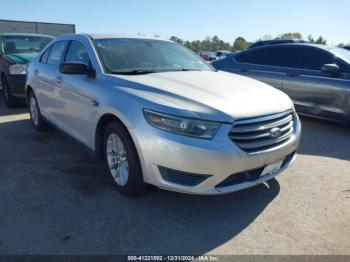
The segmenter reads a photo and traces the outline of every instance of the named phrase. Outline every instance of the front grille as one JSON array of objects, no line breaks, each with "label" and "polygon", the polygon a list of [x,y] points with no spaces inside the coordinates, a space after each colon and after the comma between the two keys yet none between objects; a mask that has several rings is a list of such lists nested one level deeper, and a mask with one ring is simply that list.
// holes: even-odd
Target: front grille
[{"label": "front grille", "polygon": [[254,153],[272,149],[287,142],[291,137],[294,131],[294,123],[295,119],[294,114],[292,111],[282,113],[263,117],[241,120],[236,122],[231,130],[229,135],[231,140],[239,147],[246,152],[250,153]]}]

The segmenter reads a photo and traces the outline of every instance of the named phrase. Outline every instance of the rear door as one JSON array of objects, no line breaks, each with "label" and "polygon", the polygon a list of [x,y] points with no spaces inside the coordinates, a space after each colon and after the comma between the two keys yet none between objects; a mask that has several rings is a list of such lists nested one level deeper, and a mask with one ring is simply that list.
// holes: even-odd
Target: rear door
[{"label": "rear door", "polygon": [[68,43],[68,41],[60,41],[55,43],[43,53],[43,54],[33,68],[35,77],[35,87],[36,95],[42,114],[51,121],[55,123],[56,92],[56,87],[60,79],[57,79],[57,75],[59,70],[59,66],[63,59],[64,53]]},{"label": "rear door", "polygon": [[345,87],[350,84],[348,75],[345,71],[338,75],[334,75],[327,73],[321,71],[321,65],[338,63],[336,57],[332,54],[324,49],[305,45],[289,45],[286,59],[284,62],[285,70],[285,74],[283,78],[282,90],[290,96],[294,102],[297,110],[302,113],[333,119],[338,119],[342,120],[346,114],[344,105],[345,101]]},{"label": "rear door", "polygon": [[280,46],[275,45],[275,46],[262,47],[250,49],[246,51],[237,54],[234,59],[235,59],[237,63],[235,67],[230,71],[232,72],[256,79],[272,86],[280,90],[282,86],[282,79],[284,74],[283,70],[281,66],[283,60],[284,52],[283,48]]}]

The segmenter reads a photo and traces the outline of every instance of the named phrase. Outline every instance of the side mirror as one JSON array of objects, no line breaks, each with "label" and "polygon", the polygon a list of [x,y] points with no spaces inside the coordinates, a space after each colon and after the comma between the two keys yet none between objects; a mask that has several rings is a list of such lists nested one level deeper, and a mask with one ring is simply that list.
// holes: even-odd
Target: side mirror
[{"label": "side mirror", "polygon": [[322,66],[321,69],[322,72],[332,74],[336,74],[340,73],[340,67],[338,65],[334,64],[326,64]]},{"label": "side mirror", "polygon": [[84,75],[88,75],[94,77],[95,77],[95,72],[94,70],[90,70],[86,64],[82,63],[64,63],[60,65],[59,69],[60,73],[65,74],[71,74]]}]

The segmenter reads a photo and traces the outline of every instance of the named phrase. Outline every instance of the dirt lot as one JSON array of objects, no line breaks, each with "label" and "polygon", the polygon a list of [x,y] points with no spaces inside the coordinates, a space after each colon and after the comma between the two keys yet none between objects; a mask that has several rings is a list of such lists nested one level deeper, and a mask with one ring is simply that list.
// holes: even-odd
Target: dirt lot
[{"label": "dirt lot", "polygon": [[116,192],[113,183],[99,163],[94,162],[87,151],[82,147],[54,131],[38,134],[32,127],[25,109],[7,110],[0,101],[0,254],[206,254],[350,254],[350,129],[303,119],[303,138],[297,161],[292,167],[270,183],[229,195],[212,197],[184,195],[154,189],[138,199],[126,199]]}]

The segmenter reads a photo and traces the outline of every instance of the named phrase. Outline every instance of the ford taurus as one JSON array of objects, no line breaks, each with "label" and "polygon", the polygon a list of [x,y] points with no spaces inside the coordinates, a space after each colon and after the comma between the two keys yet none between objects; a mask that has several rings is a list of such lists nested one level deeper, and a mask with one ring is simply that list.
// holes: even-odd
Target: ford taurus
[{"label": "ford taurus", "polygon": [[65,132],[92,150],[98,159],[103,159],[120,192],[129,196],[143,191],[147,184],[174,191],[197,194],[219,194],[232,192],[253,186],[271,179],[287,168],[294,160],[300,139],[301,127],[291,99],[283,93],[263,83],[244,77],[217,71],[188,49],[170,41],[148,38],[106,35],[66,35],[55,39],[29,67],[26,88],[26,95],[33,125],[38,130],[44,130],[48,124]]}]

